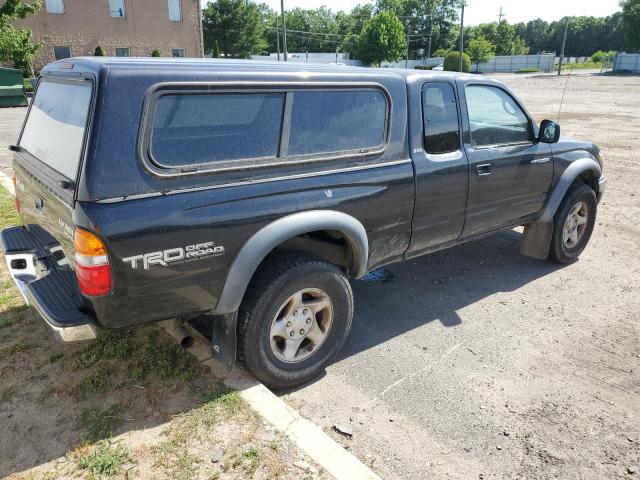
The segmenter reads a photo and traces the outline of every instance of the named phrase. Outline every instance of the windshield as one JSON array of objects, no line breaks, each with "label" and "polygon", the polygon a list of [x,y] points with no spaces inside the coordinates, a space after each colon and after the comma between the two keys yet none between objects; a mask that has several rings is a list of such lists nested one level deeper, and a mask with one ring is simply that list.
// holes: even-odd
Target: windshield
[{"label": "windshield", "polygon": [[50,81],[41,81],[36,94],[20,140],[20,146],[28,152],[58,172],[75,181],[82,152],[84,134],[90,107],[92,88],[91,82],[75,83],[61,83]]}]

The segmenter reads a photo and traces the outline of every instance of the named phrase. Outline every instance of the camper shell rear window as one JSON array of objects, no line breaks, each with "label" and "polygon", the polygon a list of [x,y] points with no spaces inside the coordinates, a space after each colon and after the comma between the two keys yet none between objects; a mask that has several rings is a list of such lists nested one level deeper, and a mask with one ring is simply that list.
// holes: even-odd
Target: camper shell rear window
[{"label": "camper shell rear window", "polygon": [[85,134],[91,104],[93,87],[91,81],[64,81],[41,79],[27,117],[19,143],[20,147],[59,173],[72,180],[76,179],[83,151]]}]

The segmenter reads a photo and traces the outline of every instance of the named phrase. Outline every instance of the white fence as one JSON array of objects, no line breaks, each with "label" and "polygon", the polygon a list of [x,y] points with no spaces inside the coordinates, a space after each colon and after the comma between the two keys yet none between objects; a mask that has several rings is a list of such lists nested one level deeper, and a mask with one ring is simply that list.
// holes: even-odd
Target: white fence
[{"label": "white fence", "polygon": [[[482,73],[505,72],[515,72],[529,68],[535,68],[543,72],[552,72],[553,70],[555,55],[526,55],[504,56],[496,56],[487,62],[479,64],[477,70]],[[472,64],[472,71],[476,71],[476,66]]]},{"label": "white fence", "polygon": [[[444,62],[444,58],[438,57],[434,57],[434,58],[418,60],[408,60],[407,64],[407,68],[411,69],[415,69],[416,66],[422,65],[429,66],[433,67],[441,64]],[[387,68],[405,68],[405,60],[398,62],[382,62],[380,67]]]},{"label": "white fence", "polygon": [[640,73],[640,54],[635,54],[619,53],[616,57],[614,62],[613,71],[629,71],[636,72]]}]

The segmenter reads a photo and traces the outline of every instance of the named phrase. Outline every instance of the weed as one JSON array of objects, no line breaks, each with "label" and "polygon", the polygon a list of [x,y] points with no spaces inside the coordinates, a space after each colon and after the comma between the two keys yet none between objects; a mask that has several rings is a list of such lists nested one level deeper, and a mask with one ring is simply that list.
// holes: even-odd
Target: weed
[{"label": "weed", "polygon": [[48,357],[48,362],[52,364],[55,363],[56,363],[63,358],[64,358],[65,354],[63,352],[59,352],[54,354],[53,354]]},{"label": "weed", "polygon": [[27,343],[22,339],[20,339],[11,345],[0,348],[0,358],[9,358],[18,353],[26,351],[31,349],[33,346]]},{"label": "weed", "polygon": [[0,229],[11,226],[18,225],[22,223],[19,215],[15,208],[15,201],[11,193],[4,188],[0,186]]},{"label": "weed", "polygon": [[114,404],[107,408],[92,407],[84,410],[81,414],[79,421],[82,426],[88,431],[87,439],[93,442],[102,439],[106,438],[111,436],[113,431],[119,427],[123,423],[124,419],[123,415],[124,407],[119,404]]},{"label": "weed", "polygon": [[242,457],[246,459],[251,459],[251,460],[259,458],[259,451],[255,448],[250,448],[242,453]]},{"label": "weed", "polygon": [[81,399],[91,395],[103,392],[110,383],[110,371],[104,367],[98,367],[97,369],[88,375],[75,385],[71,390],[71,394],[76,397]]},{"label": "weed", "polygon": [[71,363],[73,369],[87,368],[95,364],[104,359],[113,359],[124,360],[131,357],[135,347],[133,329],[127,328],[107,330],[100,331],[97,338],[86,346],[74,353]]},{"label": "weed", "polygon": [[194,380],[198,375],[198,370],[197,365],[192,357],[180,347],[174,344],[168,343],[158,343],[153,337],[149,343],[145,345],[142,353],[142,357],[136,366],[132,369],[131,376],[136,379],[142,380],[151,374],[155,374],[159,379],[174,378],[188,382]]},{"label": "weed", "polygon": [[77,460],[78,467],[83,470],[87,470],[90,474],[97,475],[112,476],[117,474],[122,471],[125,464],[134,463],[134,459],[132,458],[128,448],[123,443],[112,443],[105,441],[98,444],[94,450],[87,454],[81,455]]}]

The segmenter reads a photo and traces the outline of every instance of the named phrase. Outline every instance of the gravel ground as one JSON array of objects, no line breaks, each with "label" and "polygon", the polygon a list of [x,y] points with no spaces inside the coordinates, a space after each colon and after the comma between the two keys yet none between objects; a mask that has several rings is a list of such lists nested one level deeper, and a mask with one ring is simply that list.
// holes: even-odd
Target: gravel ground
[{"label": "gravel ground", "polygon": [[[586,479],[627,478],[640,463],[640,201],[638,152],[640,148],[640,77],[576,75],[569,78],[560,121],[565,135],[594,140],[602,149],[609,182],[590,245],[577,263],[563,267],[519,256],[519,230],[502,233],[488,239],[389,267],[389,283],[354,282],[357,309],[351,334],[339,360],[329,367],[324,378],[282,397],[329,432],[334,423],[350,425],[354,431],[353,439],[334,436],[385,479],[448,478],[581,478]],[[556,119],[566,77],[521,77],[499,76],[516,92],[537,120]]]}]

